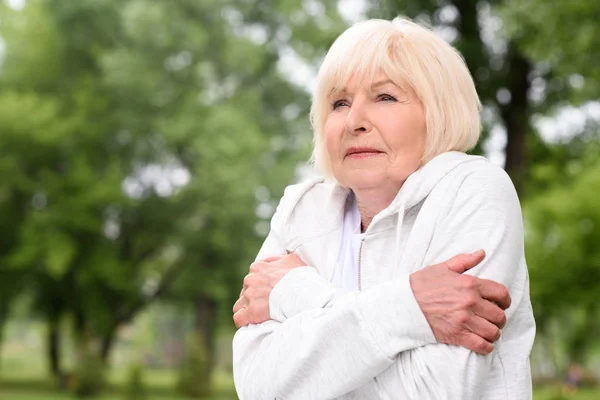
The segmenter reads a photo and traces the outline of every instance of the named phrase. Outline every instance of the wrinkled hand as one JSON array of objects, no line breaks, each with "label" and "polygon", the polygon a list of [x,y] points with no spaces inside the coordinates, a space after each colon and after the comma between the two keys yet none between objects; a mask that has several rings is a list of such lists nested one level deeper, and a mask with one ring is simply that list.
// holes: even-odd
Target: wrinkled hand
[{"label": "wrinkled hand", "polygon": [[490,354],[494,349],[493,343],[500,338],[500,329],[506,324],[506,317],[504,312],[510,305],[511,301],[509,293],[506,287],[493,281],[468,275],[462,273],[479,264],[485,257],[485,252],[481,250],[475,253],[458,255],[443,263],[427,267],[410,275],[410,284],[416,299],[428,322],[438,342],[462,346],[481,354]]},{"label": "wrinkled hand", "polygon": [[281,279],[285,275],[294,268],[307,265],[296,255],[291,253],[286,255],[269,257],[263,260],[259,260],[251,264],[248,275],[244,279],[243,288],[240,294],[240,298],[235,303],[233,309],[234,314],[233,319],[237,328],[251,324],[257,324],[270,320],[269,297],[273,288]]}]

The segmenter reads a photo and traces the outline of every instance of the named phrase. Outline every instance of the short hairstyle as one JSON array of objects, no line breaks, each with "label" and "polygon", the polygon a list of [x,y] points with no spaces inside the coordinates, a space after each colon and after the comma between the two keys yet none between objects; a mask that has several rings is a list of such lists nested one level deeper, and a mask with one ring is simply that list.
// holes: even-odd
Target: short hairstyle
[{"label": "short hairstyle", "polygon": [[332,107],[329,97],[331,93],[344,88],[352,77],[362,79],[368,76],[372,79],[381,70],[398,86],[415,94],[424,105],[426,128],[425,148],[421,160],[421,166],[445,151],[469,151],[477,144],[481,129],[479,113],[481,106],[473,80],[465,63],[459,52],[429,29],[400,16],[391,21],[375,19],[360,22],[350,27],[337,38],[329,50],[319,70],[310,113],[310,118],[314,133],[314,146],[312,160],[319,172],[329,178],[334,178],[325,143],[324,130],[327,119]]}]

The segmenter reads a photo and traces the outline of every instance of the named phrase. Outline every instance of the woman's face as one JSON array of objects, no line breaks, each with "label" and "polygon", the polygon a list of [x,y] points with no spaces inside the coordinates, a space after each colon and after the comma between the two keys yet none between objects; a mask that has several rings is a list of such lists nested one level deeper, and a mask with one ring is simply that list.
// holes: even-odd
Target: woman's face
[{"label": "woman's face", "polygon": [[342,92],[331,94],[330,101],[332,105],[325,126],[325,140],[334,176],[340,184],[355,191],[369,189],[392,189],[397,191],[408,177],[420,167],[420,160],[424,151],[426,128],[423,105],[414,94],[405,92],[397,86],[384,74],[380,73],[374,76],[374,81],[351,79]]}]

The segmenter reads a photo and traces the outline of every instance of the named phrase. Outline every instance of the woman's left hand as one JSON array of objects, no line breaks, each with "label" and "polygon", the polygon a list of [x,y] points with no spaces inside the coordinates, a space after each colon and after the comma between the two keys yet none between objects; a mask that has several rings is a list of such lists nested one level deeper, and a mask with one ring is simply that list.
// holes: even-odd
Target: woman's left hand
[{"label": "woman's left hand", "polygon": [[306,265],[297,255],[291,253],[283,256],[275,256],[254,262],[250,267],[249,274],[244,278],[244,282],[240,297],[236,302],[233,308],[234,315],[233,319],[237,328],[251,324],[257,324],[270,320],[269,297],[273,288],[281,279],[285,275],[292,269]]}]

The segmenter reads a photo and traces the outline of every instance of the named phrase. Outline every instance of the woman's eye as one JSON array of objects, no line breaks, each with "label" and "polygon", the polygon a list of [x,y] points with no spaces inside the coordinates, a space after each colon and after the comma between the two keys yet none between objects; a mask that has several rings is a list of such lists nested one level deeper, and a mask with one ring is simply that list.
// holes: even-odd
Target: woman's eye
[{"label": "woman's eye", "polygon": [[337,100],[332,103],[332,108],[335,109],[339,108],[340,107],[347,106],[347,104],[346,100],[342,100],[344,99],[340,100]]},{"label": "woman's eye", "polygon": [[383,93],[385,94],[380,94],[378,97],[378,99],[382,101],[395,102],[396,100],[397,99],[393,96],[388,94]]}]

